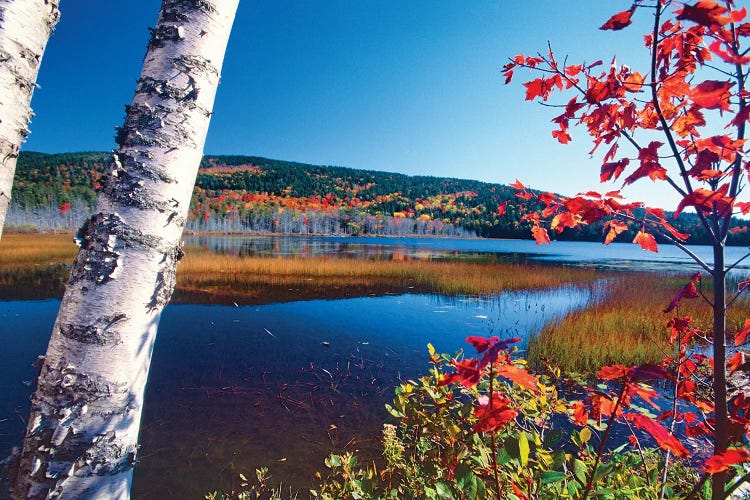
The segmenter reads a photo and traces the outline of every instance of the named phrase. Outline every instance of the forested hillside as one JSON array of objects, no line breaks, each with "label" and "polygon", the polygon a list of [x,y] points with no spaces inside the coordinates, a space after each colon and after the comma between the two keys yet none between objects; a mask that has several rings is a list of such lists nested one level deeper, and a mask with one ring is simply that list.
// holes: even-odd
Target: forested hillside
[{"label": "forested hillside", "polygon": [[[529,238],[529,227],[519,222],[523,213],[516,201],[515,190],[507,186],[463,179],[420,176],[329,166],[320,166],[248,156],[219,156],[204,156],[191,203],[188,229],[197,230],[278,232],[282,233],[477,236],[501,238]],[[107,153],[90,152],[55,154],[23,152],[19,158],[13,192],[13,202],[9,225],[46,225],[57,228],[76,225],[94,203],[110,157]],[[675,224],[680,230],[691,234],[690,243],[703,243],[706,236],[698,231],[697,216],[682,213]],[[602,240],[602,225],[593,225],[582,230],[570,231],[557,235],[558,239]],[[750,224],[738,219],[731,236],[733,244],[750,244]],[[508,201],[504,215],[498,215],[498,205]],[[619,236],[620,241],[632,240],[634,233]]]}]

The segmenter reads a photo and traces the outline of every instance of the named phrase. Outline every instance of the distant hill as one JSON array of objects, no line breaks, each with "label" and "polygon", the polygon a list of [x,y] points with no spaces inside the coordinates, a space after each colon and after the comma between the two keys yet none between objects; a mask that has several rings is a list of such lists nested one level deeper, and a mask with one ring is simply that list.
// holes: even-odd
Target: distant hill
[{"label": "distant hill", "polygon": [[[529,226],[519,223],[522,211],[517,202],[514,189],[508,186],[464,179],[417,176],[333,166],[320,166],[251,156],[207,155],[202,160],[190,209],[189,229],[330,234],[378,234],[473,235],[498,238],[529,238]],[[97,190],[101,185],[109,154],[98,152],[53,154],[22,152],[19,157],[13,191],[13,206],[16,214],[25,213],[29,224],[29,214],[44,213],[47,220],[56,212],[63,216],[73,206],[82,211],[93,206]],[[675,224],[681,231],[692,233],[691,243],[705,242],[705,235],[698,232],[698,218],[690,214],[682,214]],[[600,241],[602,237],[601,225],[594,225],[557,235],[558,239],[578,239]],[[750,244],[750,231],[739,220],[731,237],[734,244]],[[508,200],[507,212],[501,217],[497,215],[497,205]],[[634,238],[632,233],[619,236],[622,241]]]}]

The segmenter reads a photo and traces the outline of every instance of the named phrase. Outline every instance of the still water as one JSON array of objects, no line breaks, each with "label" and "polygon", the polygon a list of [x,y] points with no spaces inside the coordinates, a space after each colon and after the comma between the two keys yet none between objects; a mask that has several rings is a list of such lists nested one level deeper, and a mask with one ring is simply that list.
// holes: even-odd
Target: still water
[{"label": "still water", "polygon": [[[426,343],[431,342],[439,352],[453,352],[465,346],[463,340],[470,335],[519,336],[526,339],[549,320],[586,305],[595,291],[568,287],[544,292],[511,292],[485,297],[403,294],[328,300],[313,300],[238,307],[190,304],[170,305],[165,309],[156,343],[144,409],[140,456],[133,485],[133,498],[201,498],[208,490],[237,488],[239,472],[250,473],[257,467],[269,466],[274,479],[299,490],[307,487],[328,453],[359,450],[364,458],[376,456],[379,432],[387,416],[382,405],[390,400],[395,385],[427,371]],[[225,237],[206,239],[195,238],[188,242],[222,252],[254,255],[309,256],[388,259],[485,257],[520,262],[538,258],[573,265],[687,271],[692,267],[687,259],[664,250],[656,256],[644,253],[633,245],[612,245],[603,252],[601,245],[589,243],[559,243],[544,247],[518,241],[399,239]],[[0,361],[0,456],[5,456],[19,443],[25,425],[36,357],[44,352],[59,300],[0,300],[0,340],[7,349]]]}]

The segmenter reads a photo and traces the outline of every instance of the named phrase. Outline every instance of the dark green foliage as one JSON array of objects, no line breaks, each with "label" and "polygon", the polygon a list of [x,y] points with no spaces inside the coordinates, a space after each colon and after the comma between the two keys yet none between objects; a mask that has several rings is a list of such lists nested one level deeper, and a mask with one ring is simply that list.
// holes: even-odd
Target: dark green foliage
[{"label": "dark green foliage", "polygon": [[[251,156],[219,155],[203,157],[196,183],[196,198],[218,198],[228,190],[243,193],[267,193],[273,197],[307,199],[331,195],[334,202],[347,209],[369,214],[390,216],[397,212],[405,212],[410,216],[424,215],[460,226],[480,236],[494,238],[528,238],[529,226],[520,222],[523,214],[534,209],[533,205],[522,207],[516,203],[515,190],[507,186],[471,180],[425,176],[412,176],[396,173],[331,166],[319,166]],[[23,208],[57,205],[78,200],[91,207],[95,202],[111,157],[109,153],[89,152],[54,154],[20,152],[13,190],[13,202]],[[550,236],[562,240],[602,241],[603,237],[601,222]],[[677,229],[691,234],[690,243],[705,243],[707,239],[699,220],[694,214],[684,213],[674,222]],[[737,219],[729,236],[729,245],[750,245],[750,223]],[[619,236],[617,241],[631,241],[637,232],[635,228]],[[508,200],[506,214],[497,216],[497,205]],[[441,204],[440,195],[453,196]]]}]

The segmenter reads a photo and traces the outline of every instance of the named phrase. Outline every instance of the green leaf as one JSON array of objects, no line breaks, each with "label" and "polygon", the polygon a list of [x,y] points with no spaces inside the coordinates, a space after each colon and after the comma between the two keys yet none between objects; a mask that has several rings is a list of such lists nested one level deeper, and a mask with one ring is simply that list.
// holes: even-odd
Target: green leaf
[{"label": "green leaf", "polygon": [[585,485],[586,481],[586,477],[587,467],[585,463],[579,459],[574,459],[573,464],[573,471],[576,478],[580,481],[581,485]]},{"label": "green leaf", "polygon": [[449,500],[453,500],[454,498],[449,486],[441,482],[435,483],[436,494],[437,492],[437,498]]},{"label": "green leaf", "polygon": [[544,484],[552,483],[562,481],[565,477],[565,473],[560,471],[548,471],[541,474],[541,482]]}]

